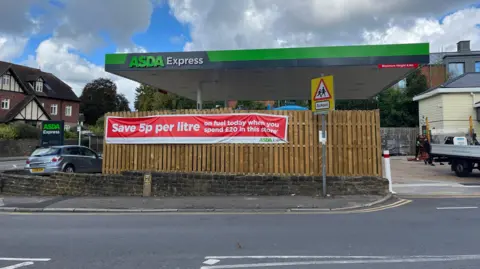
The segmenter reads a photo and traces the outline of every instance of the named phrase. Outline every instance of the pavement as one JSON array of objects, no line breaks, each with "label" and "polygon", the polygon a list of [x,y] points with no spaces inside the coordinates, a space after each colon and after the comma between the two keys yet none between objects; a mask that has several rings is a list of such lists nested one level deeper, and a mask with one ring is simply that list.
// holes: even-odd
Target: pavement
[{"label": "pavement", "polygon": [[82,268],[96,269],[105,268],[128,269],[135,268],[170,269],[185,268],[208,269],[249,268],[309,269],[314,268],[337,269],[398,269],[411,268],[434,269],[477,269],[480,262],[478,223],[480,223],[480,198],[460,199],[414,199],[410,204],[375,212],[353,213],[349,212],[338,214],[296,213],[269,214],[263,213],[237,214],[207,213],[187,214],[127,214],[29,213],[1,213],[0,254],[0,269],[28,268],[35,269],[78,269]]},{"label": "pavement", "polygon": [[339,196],[332,198],[326,198],[299,196],[280,196],[276,197],[270,196],[266,197],[260,196],[192,197],[110,197],[20,197],[0,196],[0,211],[33,212],[181,212],[244,211],[288,211],[317,210],[330,211],[364,208],[384,203],[395,203],[398,199],[388,196]]},{"label": "pavement", "polygon": [[407,157],[391,157],[391,168],[392,174],[393,190],[398,195],[402,197],[420,197],[433,196],[437,197],[441,196],[445,197],[452,196],[480,196],[480,171],[474,171],[470,177],[463,178],[457,177],[448,164],[443,165],[437,164],[434,166],[425,165],[424,162],[407,161]]}]

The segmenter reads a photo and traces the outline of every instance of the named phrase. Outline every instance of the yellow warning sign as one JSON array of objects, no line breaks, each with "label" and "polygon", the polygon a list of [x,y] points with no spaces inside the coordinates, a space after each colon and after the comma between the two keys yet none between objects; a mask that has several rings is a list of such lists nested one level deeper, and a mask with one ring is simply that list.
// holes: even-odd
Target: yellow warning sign
[{"label": "yellow warning sign", "polygon": [[326,76],[317,78],[311,80],[311,95],[312,111],[317,112],[327,112],[335,109],[335,100],[333,80],[333,76]]}]

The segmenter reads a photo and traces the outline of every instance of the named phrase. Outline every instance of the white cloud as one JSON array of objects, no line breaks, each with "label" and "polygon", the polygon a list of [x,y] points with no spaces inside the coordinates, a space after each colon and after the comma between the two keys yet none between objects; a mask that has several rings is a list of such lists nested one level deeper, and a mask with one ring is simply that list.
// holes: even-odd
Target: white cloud
[{"label": "white cloud", "polygon": [[103,66],[98,66],[70,51],[76,49],[73,45],[54,39],[47,39],[38,46],[35,56],[29,56],[28,60],[22,64],[42,69],[42,71],[50,72],[54,74],[72,87],[77,95],[80,96],[84,86],[89,82],[95,79],[102,77],[111,79],[116,83],[118,92],[124,94],[130,102],[130,105],[133,110],[133,102],[135,95],[135,89],[138,85],[138,83],[110,74],[105,71]]},{"label": "white cloud", "polygon": [[[381,43],[388,39],[394,43],[400,40],[417,40],[428,41],[435,38],[439,28],[436,19],[453,10],[461,9],[474,2],[470,0],[425,0],[421,1],[411,0],[386,0],[382,1],[372,0],[269,0],[201,0],[168,0],[172,13],[180,22],[189,26],[192,40],[185,45],[184,50],[228,49],[331,45],[340,45],[370,43]],[[476,31],[470,34],[464,28],[473,29],[479,22],[477,17],[461,17],[462,12],[458,12],[448,17],[458,16],[455,25],[463,25],[461,31],[452,27],[439,27],[445,32],[442,39],[436,39],[445,46],[453,45],[460,39],[465,39],[474,35]]]},{"label": "white cloud", "polygon": [[0,60],[7,61],[11,61],[22,55],[27,44],[28,40],[28,38],[23,37],[19,36],[3,35],[0,34]]},{"label": "white cloud", "polygon": [[441,22],[437,20],[421,18],[416,20],[414,25],[407,27],[401,27],[393,25],[388,29],[384,31],[373,31],[371,32],[365,31],[363,35],[367,43],[377,44],[380,43],[386,44],[393,43],[407,43],[430,42],[431,52],[446,51],[452,51],[456,50],[455,42],[462,40],[470,40],[472,50],[480,50],[480,29],[478,26],[480,23],[480,9],[476,8],[469,8],[454,13],[445,17]]}]

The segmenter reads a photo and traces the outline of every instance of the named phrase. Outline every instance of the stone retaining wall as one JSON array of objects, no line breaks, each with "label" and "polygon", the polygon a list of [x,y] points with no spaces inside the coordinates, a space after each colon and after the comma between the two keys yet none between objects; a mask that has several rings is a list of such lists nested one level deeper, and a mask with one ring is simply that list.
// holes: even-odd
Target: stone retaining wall
[{"label": "stone retaining wall", "polygon": [[[322,177],[295,176],[283,177],[260,175],[225,175],[206,173],[153,173],[151,182],[152,190],[152,195],[161,197],[174,196],[255,195],[269,196],[298,195],[314,196],[322,193]],[[9,173],[0,173],[0,194],[4,195],[51,196],[143,196],[143,173],[137,172],[129,172],[122,175],[94,175],[58,173],[49,177],[34,176]],[[388,191],[388,180],[375,177],[327,177],[327,192],[332,195],[385,195]]]}]

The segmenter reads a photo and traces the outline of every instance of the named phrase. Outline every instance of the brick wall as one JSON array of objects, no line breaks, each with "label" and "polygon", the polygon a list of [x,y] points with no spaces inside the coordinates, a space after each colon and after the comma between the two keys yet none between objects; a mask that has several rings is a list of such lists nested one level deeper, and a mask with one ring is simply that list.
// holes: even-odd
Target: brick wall
[{"label": "brick wall", "polygon": [[421,70],[422,74],[426,77],[427,81],[428,88],[437,87],[446,82],[447,77],[446,76],[446,69],[445,65],[441,64],[437,64],[439,65],[430,65],[422,67]]},{"label": "brick wall", "polygon": [[[40,102],[43,104],[45,109],[50,116],[52,120],[63,120],[65,121],[65,125],[68,125],[72,127],[76,126],[78,120],[79,114],[79,109],[80,103],[78,102],[67,101],[48,98],[39,98]],[[57,109],[57,115],[54,115],[50,114],[51,110],[51,105],[53,105],[56,104],[58,108]],[[72,106],[72,116],[67,116],[65,115],[65,111],[67,106]]]},{"label": "brick wall", "polygon": [[6,91],[0,90],[0,101],[4,99],[10,99],[10,109],[6,110],[4,109],[0,109],[0,118],[2,118],[7,115],[7,113],[25,98],[26,96],[25,94],[17,92]]},{"label": "brick wall", "polygon": [[[322,181],[321,177],[292,176],[288,177],[282,177],[259,175],[227,175],[207,173],[152,173],[152,195],[161,197],[172,196],[256,195],[271,196],[299,195],[314,196],[322,193]],[[143,192],[143,177],[141,173],[130,172],[122,175],[101,175],[67,174],[59,173],[51,177],[43,177],[0,173],[0,194],[4,195],[77,196],[141,196]],[[327,191],[332,195],[386,195],[388,188],[388,180],[374,177],[327,177]]]},{"label": "brick wall", "polygon": [[49,177],[31,176],[0,173],[0,194],[5,195],[13,195],[30,196],[34,195],[45,196],[141,196],[143,192],[143,179],[140,177],[116,176],[90,175],[82,175],[78,174],[74,175],[59,174]]}]

